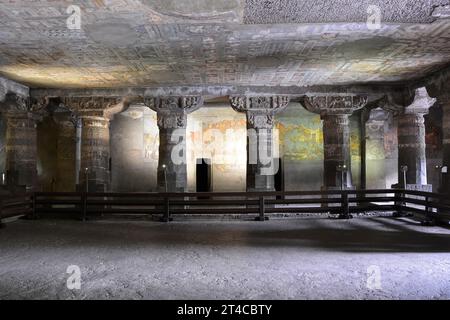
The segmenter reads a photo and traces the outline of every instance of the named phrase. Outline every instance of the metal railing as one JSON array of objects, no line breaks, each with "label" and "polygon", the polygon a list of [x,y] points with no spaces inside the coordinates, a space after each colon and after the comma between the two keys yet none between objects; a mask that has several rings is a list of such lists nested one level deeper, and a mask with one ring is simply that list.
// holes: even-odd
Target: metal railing
[{"label": "metal railing", "polygon": [[254,216],[256,220],[266,220],[269,214],[283,214],[328,213],[343,219],[351,218],[352,213],[375,212],[394,212],[398,214],[413,213],[422,215],[426,224],[438,220],[450,220],[450,196],[441,194],[399,189],[385,189],[378,190],[287,191],[283,192],[230,192],[194,193],[115,193],[111,192],[101,193],[71,192],[38,192],[1,200],[0,220],[18,214],[34,218],[52,214],[58,216],[75,217],[82,220],[107,215],[160,215],[163,221],[169,221],[178,215],[186,215],[243,214]]}]

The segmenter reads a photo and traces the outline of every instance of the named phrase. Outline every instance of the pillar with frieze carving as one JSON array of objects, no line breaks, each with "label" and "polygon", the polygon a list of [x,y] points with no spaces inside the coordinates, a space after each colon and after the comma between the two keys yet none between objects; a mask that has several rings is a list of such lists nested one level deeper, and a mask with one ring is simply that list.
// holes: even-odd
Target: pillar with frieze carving
[{"label": "pillar with frieze carving", "polygon": [[69,112],[53,112],[53,118],[57,125],[57,152],[56,156],[57,160],[55,191],[62,192],[71,192],[76,190],[77,178],[76,153],[77,143],[77,128],[79,121],[73,113]]},{"label": "pillar with frieze carving", "polygon": [[437,96],[437,100],[442,107],[443,112],[442,131],[443,129],[442,146],[442,166],[447,167],[447,172],[441,172],[441,183],[440,190],[435,190],[440,192],[450,194],[450,174],[449,170],[450,166],[450,88],[442,87]]},{"label": "pillar with frieze carving", "polygon": [[71,97],[67,98],[61,98],[62,104],[79,117],[81,129],[80,148],[80,170],[78,174],[79,180],[78,189],[93,192],[100,192],[109,191],[110,187],[110,121],[115,113],[121,112],[124,109],[120,98],[108,97]]},{"label": "pillar with frieze carving", "polygon": [[201,107],[203,103],[203,98],[199,96],[184,96],[180,97],[144,97],[144,104],[157,113],[157,122],[159,130],[159,154],[157,178],[158,191],[179,192],[183,192],[187,191],[187,178],[186,137],[187,115]]},{"label": "pillar with frieze carving", "polygon": [[233,109],[238,112],[245,113],[247,118],[247,162],[246,185],[247,191],[275,191],[274,177],[278,170],[278,162],[274,160],[273,131],[275,114],[285,108],[289,102],[289,97],[285,96],[264,96],[260,97],[232,96],[230,102]]},{"label": "pillar with frieze carving", "polygon": [[416,89],[413,102],[408,106],[400,108],[397,113],[398,125],[398,151],[399,183],[403,187],[403,176],[402,167],[407,166],[406,178],[407,188],[425,191],[431,191],[431,185],[427,184],[426,148],[425,133],[425,121],[424,117],[428,112],[430,107],[435,103],[436,99],[430,98],[425,87]]},{"label": "pillar with frieze carving", "polygon": [[13,94],[7,94],[2,106],[2,111],[6,121],[6,141],[5,145],[6,153],[6,182],[9,189],[14,190],[35,190],[38,188],[37,177],[37,121],[41,120],[44,112],[44,108],[47,106],[48,100],[44,98],[40,99],[34,99]]},{"label": "pillar with frieze carving", "polygon": [[351,168],[350,135],[349,116],[355,111],[364,107],[368,101],[367,96],[345,95],[317,95],[306,96],[303,100],[304,106],[310,111],[320,114],[323,124],[324,156],[323,189],[328,190],[338,189],[342,187],[349,189],[353,188]]}]

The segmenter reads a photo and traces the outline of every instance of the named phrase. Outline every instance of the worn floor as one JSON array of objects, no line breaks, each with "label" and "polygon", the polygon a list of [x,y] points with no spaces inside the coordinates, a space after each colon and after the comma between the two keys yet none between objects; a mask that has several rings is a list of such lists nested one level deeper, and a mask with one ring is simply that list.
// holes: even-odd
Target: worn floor
[{"label": "worn floor", "polygon": [[[375,217],[358,218],[348,221],[334,220],[317,217],[262,222],[244,221],[176,221],[169,224],[146,221],[93,221],[89,222],[44,220],[34,221],[17,221],[0,230],[0,299],[242,299],[450,299],[450,230],[439,227],[422,227],[412,220]],[[69,289],[66,283],[73,284],[75,273],[67,273],[68,267],[74,265],[80,268],[80,289]]]}]

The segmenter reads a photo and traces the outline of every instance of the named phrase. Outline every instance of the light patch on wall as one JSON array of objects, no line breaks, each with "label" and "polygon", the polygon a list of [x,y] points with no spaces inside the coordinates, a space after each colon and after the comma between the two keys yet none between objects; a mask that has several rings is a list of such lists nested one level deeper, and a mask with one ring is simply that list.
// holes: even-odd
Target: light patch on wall
[{"label": "light patch on wall", "polygon": [[245,115],[238,113],[227,107],[221,108],[203,108],[193,113],[188,116],[187,141],[187,155],[188,185],[191,190],[195,190],[196,159],[206,158],[211,160],[212,168],[212,183],[213,191],[218,191],[245,190],[246,164],[246,122]]},{"label": "light patch on wall", "polygon": [[144,117],[143,141],[144,145],[143,154],[144,152],[144,161],[147,162],[158,161],[159,157],[159,130],[157,126],[157,117],[156,112],[152,111],[145,114]]}]

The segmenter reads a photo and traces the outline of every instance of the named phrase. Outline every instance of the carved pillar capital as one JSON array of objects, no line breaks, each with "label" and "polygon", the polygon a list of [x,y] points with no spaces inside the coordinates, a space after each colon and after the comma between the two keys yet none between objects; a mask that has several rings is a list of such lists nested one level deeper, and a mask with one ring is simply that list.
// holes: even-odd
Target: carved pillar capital
[{"label": "carved pillar capital", "polygon": [[428,94],[428,93],[425,87],[422,87],[415,90],[415,96],[413,102],[404,109],[403,113],[406,114],[420,114],[424,115],[429,113],[429,108],[433,106],[435,104],[436,100],[435,98],[431,98]]},{"label": "carved pillar capital", "polygon": [[368,102],[368,96],[364,95],[315,95],[313,96],[306,96],[303,98],[303,102],[306,109],[314,113],[320,114],[323,118],[325,116],[336,115],[351,115],[355,111],[360,109],[366,106]]},{"label": "carved pillar capital", "polygon": [[185,96],[181,97],[144,97],[144,104],[151,109],[157,112],[157,122],[159,127],[167,129],[186,128],[187,124],[187,114],[188,114],[200,108],[203,104],[203,98],[200,96]]},{"label": "carved pillar capital", "polygon": [[122,102],[122,98],[114,97],[62,97],[61,100],[62,105],[75,114],[81,117],[93,117],[104,118],[108,120],[112,120],[113,115],[122,111],[124,107]]},{"label": "carved pillar capital", "polygon": [[411,97],[407,97],[401,101],[397,99],[391,95],[387,95],[380,103],[382,104],[382,108],[387,111],[392,112],[395,116],[413,114],[417,114],[426,115],[431,107],[436,103],[436,99],[430,97],[425,87],[421,87],[416,89]]},{"label": "carved pillar capital", "polygon": [[258,97],[236,96],[231,96],[230,101],[231,107],[236,111],[242,113],[246,113],[247,117],[247,128],[264,129],[269,129],[273,128],[274,122],[274,115],[278,112],[282,111],[289,103],[290,100],[288,96],[264,96]]},{"label": "carved pillar capital", "polygon": [[49,100],[47,97],[35,98],[22,96],[10,93],[8,93],[5,98],[3,104],[2,111],[9,117],[26,117],[34,120],[38,120],[42,118],[47,112],[46,107],[48,106]]}]

